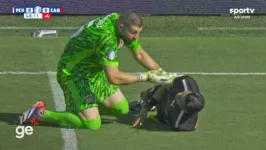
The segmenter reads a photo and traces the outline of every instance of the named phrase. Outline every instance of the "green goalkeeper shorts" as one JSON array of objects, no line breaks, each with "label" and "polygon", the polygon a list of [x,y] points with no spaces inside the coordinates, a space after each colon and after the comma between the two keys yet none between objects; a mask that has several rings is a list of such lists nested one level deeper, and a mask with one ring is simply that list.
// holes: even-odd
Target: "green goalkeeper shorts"
[{"label": "green goalkeeper shorts", "polygon": [[92,78],[88,78],[85,76],[78,77],[68,76],[65,75],[60,73],[57,73],[57,79],[63,91],[66,105],[66,111],[77,113],[86,109],[94,107],[98,107],[98,104],[101,103],[107,98],[114,94],[119,88],[119,86],[113,85],[109,83],[104,71],[98,73]]}]

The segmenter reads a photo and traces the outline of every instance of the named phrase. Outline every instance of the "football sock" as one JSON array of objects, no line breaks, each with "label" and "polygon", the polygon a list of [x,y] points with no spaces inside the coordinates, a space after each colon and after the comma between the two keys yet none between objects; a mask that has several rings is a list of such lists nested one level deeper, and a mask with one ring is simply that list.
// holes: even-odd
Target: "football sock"
[{"label": "football sock", "polygon": [[101,128],[101,120],[100,118],[92,119],[80,119],[78,115],[68,112],[57,112],[45,110],[43,113],[43,115],[39,115],[38,119],[39,118],[42,121],[53,124],[58,125],[63,128],[71,128],[88,129],[96,131]]},{"label": "football sock", "polygon": [[109,108],[104,107],[106,106],[100,105],[99,104],[99,108],[98,106],[101,115],[124,115],[128,114],[129,110],[129,106],[128,102],[126,98],[123,99],[123,100],[113,105]]},{"label": "football sock", "polygon": [[85,128],[95,131],[99,130],[101,127],[101,119],[99,118],[95,119],[89,119],[83,120],[84,126],[83,128]]},{"label": "football sock", "polygon": [[38,119],[44,122],[50,123],[55,125],[59,125],[60,127],[67,128],[83,128],[84,126],[83,122],[82,121],[79,117],[78,115],[68,112],[57,112],[45,110],[44,112],[39,114]]}]

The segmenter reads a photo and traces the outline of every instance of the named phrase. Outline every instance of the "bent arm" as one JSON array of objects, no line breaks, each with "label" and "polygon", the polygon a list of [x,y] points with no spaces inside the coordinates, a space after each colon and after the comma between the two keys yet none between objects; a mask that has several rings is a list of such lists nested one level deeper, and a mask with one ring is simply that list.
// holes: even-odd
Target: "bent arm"
[{"label": "bent arm", "polygon": [[167,90],[163,85],[158,85],[152,88],[153,89],[148,89],[148,90],[142,93],[141,92],[144,102],[143,107],[147,109],[148,110],[149,110],[154,106],[155,106],[159,103],[162,98],[164,94]]},{"label": "bent arm", "polygon": [[124,85],[136,83],[141,81],[141,79],[139,75],[135,74],[131,74],[119,71],[118,67],[116,66],[104,66],[104,68],[107,78],[109,82],[110,83],[116,85]]}]

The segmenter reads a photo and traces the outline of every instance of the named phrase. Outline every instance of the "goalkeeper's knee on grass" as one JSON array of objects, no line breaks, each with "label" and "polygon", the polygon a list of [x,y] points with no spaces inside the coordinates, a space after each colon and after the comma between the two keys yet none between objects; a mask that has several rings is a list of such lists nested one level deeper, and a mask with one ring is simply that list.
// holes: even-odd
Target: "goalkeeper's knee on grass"
[{"label": "goalkeeper's knee on grass", "polygon": [[65,128],[88,129],[96,131],[100,129],[101,127],[101,120],[100,118],[92,119],[82,119],[76,114],[68,112],[57,112],[45,110],[45,111],[39,114],[38,119],[48,123],[51,123],[59,126]]},{"label": "goalkeeper's knee on grass", "polygon": [[[123,99],[123,100],[111,106],[111,108],[110,108],[112,112],[113,113],[117,114],[124,115],[128,114],[129,110],[129,107],[128,102],[126,98]],[[95,119],[86,119],[82,120],[83,124],[84,124],[85,128],[95,131],[99,130],[101,127],[101,119],[99,118]]]},{"label": "goalkeeper's knee on grass", "polygon": [[112,104],[111,108],[114,112],[115,111],[116,114],[124,115],[128,114],[129,110],[129,107],[128,102],[126,98],[123,99],[123,100],[117,103],[116,102],[113,106]]},{"label": "goalkeeper's knee on grass", "polygon": [[101,119],[99,118],[95,119],[85,119],[83,120],[84,128],[85,128],[95,131],[99,130],[101,127]]},{"label": "goalkeeper's knee on grass", "polygon": [[129,111],[129,106],[128,102],[126,98],[123,99],[123,100],[119,102],[112,105],[111,107],[107,108],[102,105],[99,105],[100,113],[102,115],[127,115]]}]

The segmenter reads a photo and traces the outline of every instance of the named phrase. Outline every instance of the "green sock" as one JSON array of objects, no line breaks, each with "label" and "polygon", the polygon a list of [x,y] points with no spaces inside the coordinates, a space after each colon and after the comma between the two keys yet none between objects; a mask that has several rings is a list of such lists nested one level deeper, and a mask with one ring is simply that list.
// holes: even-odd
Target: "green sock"
[{"label": "green sock", "polygon": [[95,119],[89,119],[83,120],[83,121],[85,128],[95,131],[99,130],[101,127],[101,119],[99,118]]},{"label": "green sock", "polygon": [[126,98],[121,101],[113,105],[109,108],[107,108],[101,104],[98,107],[101,115],[126,115],[129,111],[129,107],[127,99]]},{"label": "green sock", "polygon": [[45,110],[43,115],[40,117],[42,121],[54,124],[64,128],[84,128],[84,125],[81,119],[76,115],[72,113],[68,112],[57,112]]},{"label": "green sock", "polygon": [[103,105],[98,105],[98,110],[99,108],[100,115],[116,115],[117,114],[113,109],[107,108]]}]

